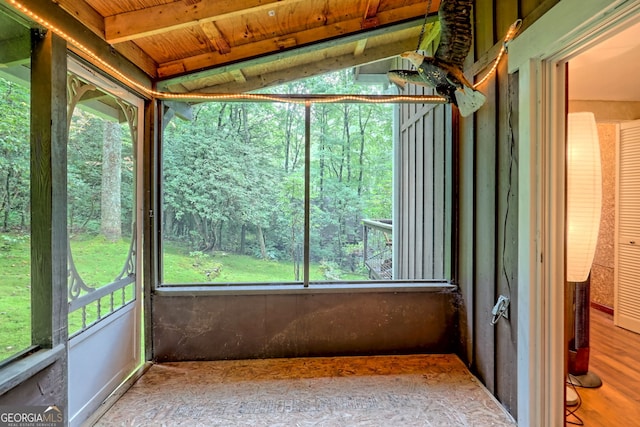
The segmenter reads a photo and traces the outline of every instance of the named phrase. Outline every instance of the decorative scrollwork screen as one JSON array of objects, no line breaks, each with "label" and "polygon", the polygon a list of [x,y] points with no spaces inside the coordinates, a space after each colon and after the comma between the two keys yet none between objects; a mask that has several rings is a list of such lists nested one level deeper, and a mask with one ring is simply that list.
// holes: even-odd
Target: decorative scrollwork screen
[{"label": "decorative scrollwork screen", "polygon": [[67,184],[68,188],[68,273],[69,335],[74,336],[135,300],[136,296],[136,226],[135,222],[136,202],[135,192],[136,184],[135,157],[137,138],[138,108],[71,73],[68,77],[68,128],[69,132]]}]

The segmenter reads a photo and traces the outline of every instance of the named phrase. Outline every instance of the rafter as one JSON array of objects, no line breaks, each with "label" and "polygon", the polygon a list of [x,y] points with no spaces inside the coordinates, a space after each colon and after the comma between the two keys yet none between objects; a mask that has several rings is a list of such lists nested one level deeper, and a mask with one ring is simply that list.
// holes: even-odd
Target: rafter
[{"label": "rafter", "polygon": [[193,4],[187,4],[181,1],[156,6],[106,17],[104,22],[106,40],[110,43],[120,43],[128,40],[132,40],[205,23],[263,11],[267,12],[275,7],[280,7],[305,0],[218,0],[216,1],[204,1]]},{"label": "rafter", "polygon": [[356,43],[356,47],[354,50],[354,56],[357,56],[355,57],[362,55],[366,47],[368,39],[361,39]]},{"label": "rafter", "polygon": [[368,0],[365,12],[361,26],[364,28],[371,28],[379,25],[379,21],[377,17],[378,9],[380,4],[380,0]]},{"label": "rafter", "polygon": [[[207,53],[159,64],[158,71],[158,77],[170,77],[177,74],[187,73],[210,68],[217,68],[235,62],[282,52],[284,48],[310,46],[319,40],[330,40],[335,45],[345,42],[343,38],[361,32],[361,17],[343,21],[338,24],[329,26],[325,25],[290,34],[285,38],[276,38],[268,39],[233,47],[230,53],[222,55],[218,52]],[[380,28],[367,33],[371,35],[389,30],[383,26],[396,22],[404,22],[407,27],[415,25],[414,18],[424,16],[424,5],[419,3],[392,10],[379,13]]]},{"label": "rafter", "polygon": [[230,52],[230,46],[227,40],[221,33],[217,27],[214,22],[201,22],[200,26],[203,31],[215,48],[220,54],[226,54]]}]

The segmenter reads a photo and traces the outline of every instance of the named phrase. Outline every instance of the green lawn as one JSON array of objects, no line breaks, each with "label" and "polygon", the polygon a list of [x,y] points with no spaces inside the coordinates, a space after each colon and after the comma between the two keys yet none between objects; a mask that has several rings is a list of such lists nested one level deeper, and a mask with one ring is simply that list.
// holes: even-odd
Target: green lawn
[{"label": "green lawn", "polygon": [[[169,283],[273,283],[294,281],[293,264],[289,262],[283,262],[263,260],[248,256],[218,252],[212,255],[189,251],[175,244],[166,244],[163,261],[165,273],[164,282]],[[28,347],[31,341],[30,296],[30,244],[28,236],[0,233],[0,329],[0,361]],[[129,241],[125,240],[112,244],[99,237],[93,238],[74,238],[71,243],[75,265],[81,276],[88,286],[96,287],[112,281],[121,271],[129,250]],[[341,272],[331,265],[313,264],[310,273],[311,281],[332,280],[367,280],[366,274],[349,273]],[[82,313],[76,311],[69,316],[70,332],[76,331],[82,322]],[[88,307],[86,315],[89,322],[96,316],[97,309],[94,305]],[[128,286],[127,297],[132,293],[132,287]],[[105,296],[103,303],[103,307],[109,304]]]},{"label": "green lawn", "polygon": [[0,234],[0,297],[0,360],[4,359],[29,346],[31,341],[31,323],[30,314],[31,310],[30,285],[30,246],[28,237],[13,234],[9,235]]}]

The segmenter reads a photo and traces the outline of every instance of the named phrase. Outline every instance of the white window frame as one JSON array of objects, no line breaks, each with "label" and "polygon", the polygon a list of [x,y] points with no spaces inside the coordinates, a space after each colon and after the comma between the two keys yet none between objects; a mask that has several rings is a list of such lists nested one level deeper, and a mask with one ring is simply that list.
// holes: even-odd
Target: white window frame
[{"label": "white window frame", "polygon": [[517,380],[518,384],[518,425],[537,427],[564,425],[565,406],[564,390],[564,281],[565,155],[564,146],[565,122],[565,63],[583,50],[627,26],[640,21],[640,2],[636,0],[562,0],[515,39],[509,46],[509,73],[519,72],[519,230],[518,281],[519,285],[518,312]]}]

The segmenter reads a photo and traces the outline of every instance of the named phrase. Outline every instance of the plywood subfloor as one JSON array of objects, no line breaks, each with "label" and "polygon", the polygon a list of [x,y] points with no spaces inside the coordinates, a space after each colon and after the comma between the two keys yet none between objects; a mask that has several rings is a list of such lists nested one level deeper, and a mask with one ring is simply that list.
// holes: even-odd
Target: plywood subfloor
[{"label": "plywood subfloor", "polygon": [[155,365],[97,422],[96,426],[479,426],[515,426],[513,420],[466,368],[455,355],[407,355],[395,356],[313,358],[168,363]]}]

